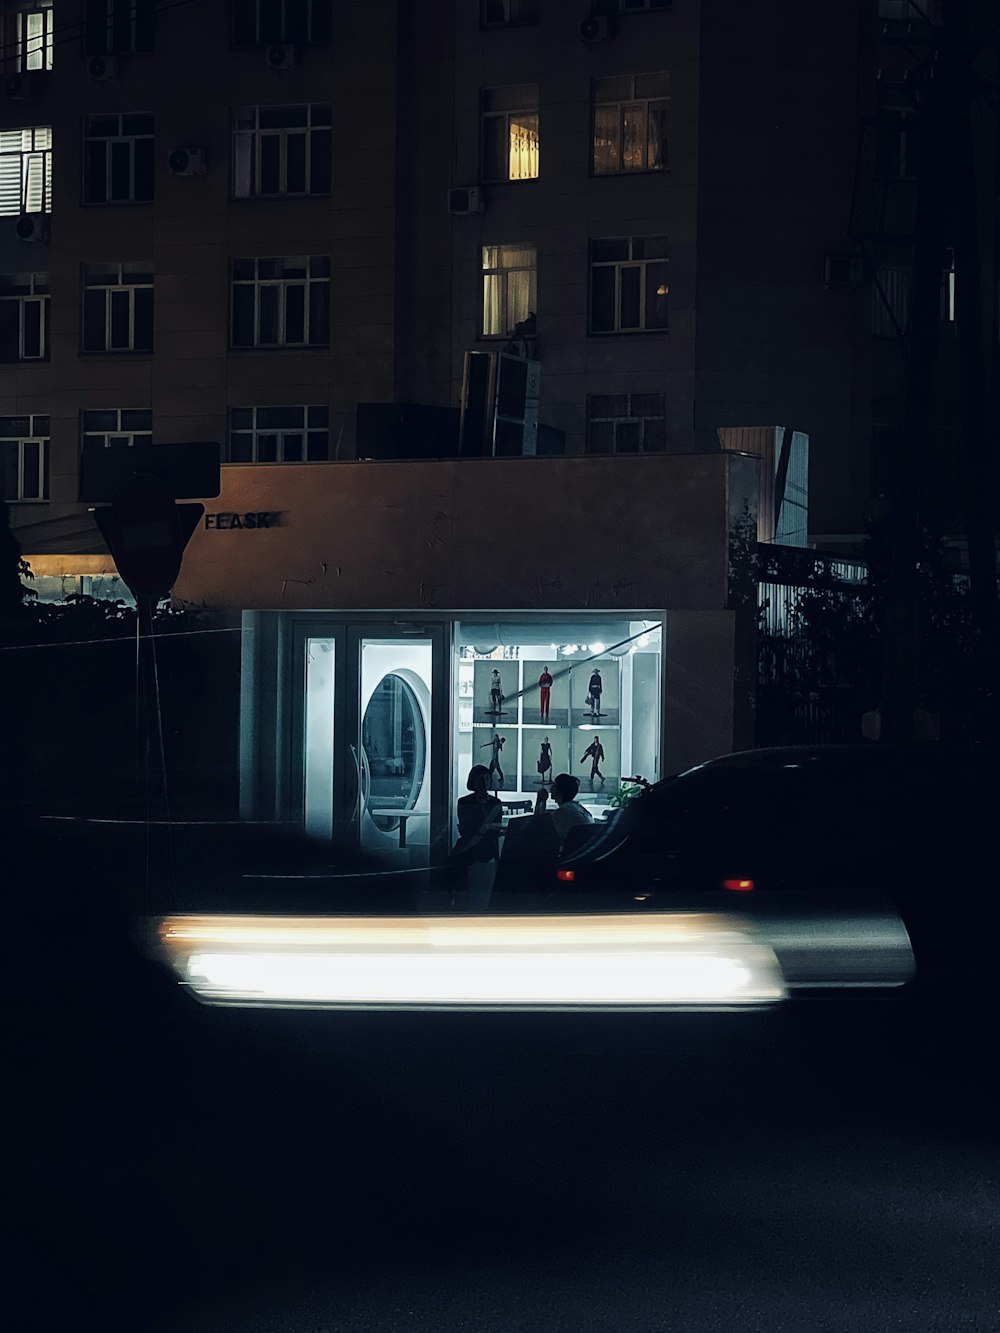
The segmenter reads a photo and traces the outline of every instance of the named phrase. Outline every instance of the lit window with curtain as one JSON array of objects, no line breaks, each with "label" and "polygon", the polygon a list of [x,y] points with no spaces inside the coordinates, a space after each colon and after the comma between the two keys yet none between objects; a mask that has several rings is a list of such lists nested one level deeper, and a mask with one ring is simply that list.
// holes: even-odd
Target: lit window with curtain
[{"label": "lit window with curtain", "polygon": [[504,245],[484,246],[482,250],[483,290],[483,308],[482,333],[484,337],[508,336],[513,333],[515,325],[526,319],[530,313],[536,313],[536,247],[532,244],[510,244]]},{"label": "lit window with curtain", "polygon": [[509,85],[484,91],[482,97],[482,179],[486,182],[499,182],[535,179],[539,174],[539,126],[537,85]]},{"label": "lit window with curtain", "polygon": [[51,209],[52,134],[50,126],[0,131],[0,215],[15,216],[24,213],[50,213]]},{"label": "lit window with curtain", "polygon": [[666,170],[668,163],[669,75],[662,73],[619,75],[597,79],[593,86],[593,143],[592,166],[594,175],[617,174]]}]

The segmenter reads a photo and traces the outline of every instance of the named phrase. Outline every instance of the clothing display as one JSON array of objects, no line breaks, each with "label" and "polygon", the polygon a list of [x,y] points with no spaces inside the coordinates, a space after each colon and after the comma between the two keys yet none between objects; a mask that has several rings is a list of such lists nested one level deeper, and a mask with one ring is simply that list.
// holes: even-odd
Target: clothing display
[{"label": "clothing display", "polygon": [[596,735],[585,751],[579,762],[584,763],[589,756],[591,760],[591,770],[590,774],[591,782],[596,777],[600,778],[603,784],[604,778],[599,766],[605,755],[604,748],[601,744],[599,739]]},{"label": "clothing display", "polygon": [[601,716],[601,697],[603,689],[603,683],[599,669],[595,668],[590,678],[588,689],[588,699],[591,716]]},{"label": "clothing display", "polygon": [[538,680],[539,690],[539,703],[540,721],[548,721],[549,716],[551,687],[553,683],[553,678],[545,666]]},{"label": "clothing display", "polygon": [[481,749],[491,749],[491,755],[489,765],[489,774],[491,779],[496,772],[501,784],[506,780],[501,764],[500,756],[506,739],[498,734],[493,734],[492,739],[479,747]]},{"label": "clothing display", "polygon": [[547,772],[551,774],[552,766],[552,747],[547,737],[540,745],[540,753],[537,768],[540,777],[544,782],[544,776]]},{"label": "clothing display", "polygon": [[498,669],[494,668],[492,672],[491,680],[490,695],[491,706],[489,711],[499,715],[504,711],[502,707],[504,699],[500,674]]}]

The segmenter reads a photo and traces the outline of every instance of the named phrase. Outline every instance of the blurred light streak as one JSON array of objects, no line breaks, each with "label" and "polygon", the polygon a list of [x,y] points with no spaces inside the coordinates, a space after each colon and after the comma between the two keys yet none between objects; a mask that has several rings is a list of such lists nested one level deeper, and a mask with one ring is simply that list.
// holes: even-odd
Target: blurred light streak
[{"label": "blurred light streak", "polygon": [[365,917],[171,916],[159,922],[159,947],[183,983],[208,1003],[333,1008],[523,1008],[643,1009],[760,1006],[785,999],[785,985],[772,948],[749,935],[737,920],[710,914],[659,914],[638,919],[632,915],[372,918]]}]

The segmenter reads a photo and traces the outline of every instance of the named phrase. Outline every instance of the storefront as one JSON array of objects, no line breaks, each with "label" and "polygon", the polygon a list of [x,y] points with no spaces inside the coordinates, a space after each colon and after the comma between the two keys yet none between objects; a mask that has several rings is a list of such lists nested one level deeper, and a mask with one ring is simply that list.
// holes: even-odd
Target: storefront
[{"label": "storefront", "polygon": [[581,799],[599,813],[611,804],[625,776],[658,777],[733,747],[739,741],[735,617],[727,607],[727,551],[731,519],[755,493],[756,471],[751,460],[719,455],[608,460],[586,458],[223,468],[223,495],[206,503],[206,518],[191,543],[176,594],[181,603],[240,612],[242,653],[239,755],[241,816],[301,824],[314,835],[349,840],[395,864],[421,864],[444,857],[454,838],[453,813],[472,764],[484,763],[510,814],[530,809],[540,787],[565,770],[581,779]]}]

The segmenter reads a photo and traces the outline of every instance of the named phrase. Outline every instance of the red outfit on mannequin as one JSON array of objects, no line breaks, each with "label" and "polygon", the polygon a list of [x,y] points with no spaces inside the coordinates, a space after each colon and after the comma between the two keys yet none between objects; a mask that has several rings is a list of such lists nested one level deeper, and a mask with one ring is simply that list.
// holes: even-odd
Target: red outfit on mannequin
[{"label": "red outfit on mannequin", "polygon": [[553,678],[546,667],[541,674],[538,681],[539,689],[539,699],[540,717],[541,721],[547,721],[549,717],[550,695]]}]

